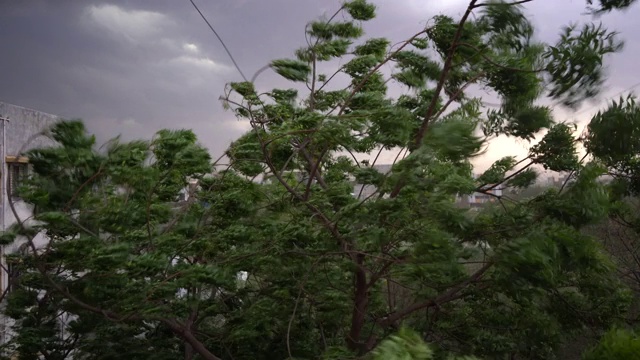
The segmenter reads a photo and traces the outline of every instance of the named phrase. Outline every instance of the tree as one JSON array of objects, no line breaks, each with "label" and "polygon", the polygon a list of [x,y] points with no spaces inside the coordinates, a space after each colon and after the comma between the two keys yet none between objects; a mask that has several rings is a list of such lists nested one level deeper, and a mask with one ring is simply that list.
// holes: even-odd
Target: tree
[{"label": "tree", "polygon": [[585,360],[608,360],[610,359],[631,360],[636,358],[640,352],[640,338],[630,330],[614,329],[605,334],[600,343],[588,351],[583,358]]},{"label": "tree", "polygon": [[[252,83],[232,83],[226,100],[241,118],[248,118],[255,129],[230,148],[235,168],[251,177],[267,171],[322,224],[333,239],[353,272],[352,314],[346,341],[349,349],[367,353],[398,321],[409,318],[431,340],[456,350],[495,356],[512,350],[524,356],[543,355],[556,341],[579,327],[581,321],[565,323],[550,313],[587,312],[595,292],[574,297],[576,288],[607,287],[605,277],[587,286],[584,270],[573,269],[573,256],[584,256],[585,263],[602,266],[600,275],[609,274],[593,241],[580,234],[579,228],[607,215],[608,198],[596,180],[602,170],[593,164],[582,165],[577,157],[572,126],[553,122],[549,108],[533,103],[543,93],[567,106],[577,106],[583,99],[594,96],[603,80],[600,57],[622,48],[615,35],[596,25],[587,25],[579,32],[568,26],[555,47],[533,42],[533,29],[519,7],[512,4],[471,2],[461,21],[442,16],[434,18],[433,25],[398,46],[389,55],[384,39],[372,39],[355,47],[339,73],[349,76],[352,87],[328,92],[325,79],[335,77],[318,75],[321,61],[347,54],[347,46],[361,29],[352,23],[312,22],[307,30],[310,46],[297,51],[297,60],[275,60],[271,66],[285,78],[306,83],[310,95],[298,106],[292,105],[297,91],[277,90],[259,96]],[[486,190],[486,183],[527,187],[535,178],[533,163],[554,171],[575,171],[578,181],[561,193],[552,191],[527,203],[505,204],[503,209],[471,219],[452,208],[452,194]],[[505,134],[531,140],[540,130],[549,129],[522,163],[508,156],[497,162],[475,183],[471,180],[468,160],[479,152],[484,140],[473,133],[479,125],[487,135]],[[364,164],[349,160],[349,155],[399,148],[410,154],[396,163],[389,177]],[[490,88],[504,100],[502,108],[481,119],[478,100],[464,97],[464,90],[473,84]],[[494,251],[476,270],[460,261],[467,256],[460,244],[480,241],[489,243]],[[411,90],[395,100],[385,97],[387,82],[378,70],[387,62],[395,62],[398,71],[390,77]],[[379,188],[374,198],[359,201],[346,197],[348,177]],[[518,335],[518,329],[508,324],[508,318],[524,316],[510,311],[526,308],[532,325]],[[306,180],[298,191],[284,176],[287,170],[306,173]],[[402,288],[405,304],[396,302],[393,294],[377,298],[383,289]],[[467,16],[476,9],[482,13],[472,22]],[[528,328],[546,329],[533,337]],[[515,286],[514,280],[522,277],[528,280]],[[431,320],[417,321],[417,313]],[[525,287],[533,292],[517,295]]]},{"label": "tree", "polygon": [[[640,229],[640,219],[638,215],[638,197],[640,189],[640,177],[638,157],[640,150],[640,113],[636,99],[632,95],[612,102],[608,107],[594,116],[589,123],[586,147],[590,156],[602,165],[611,179],[608,190],[614,203],[609,221],[593,229],[604,242],[605,247],[614,258],[618,266],[621,278],[635,291],[636,305],[640,300],[640,243],[638,236]],[[626,321],[636,325],[640,320],[637,306]]]},{"label": "tree", "polygon": [[[404,328],[399,331],[397,335],[392,335],[381,343],[373,352],[373,359],[378,360],[391,360],[402,359],[425,360],[430,360],[434,358],[434,353],[419,335],[413,331]],[[478,358],[472,357],[457,358],[457,360],[475,360]]]},{"label": "tree", "polygon": [[[519,3],[471,1],[460,19],[436,15],[430,25],[393,48],[383,37],[361,41],[363,23],[375,17],[375,7],[363,0],[346,1],[333,17],[309,23],[306,30],[308,46],[296,51],[296,58],[274,60],[269,67],[298,87],[259,93],[255,82],[230,83],[223,103],[253,128],[229,147],[227,167],[217,164],[213,177],[209,156],[190,131],[162,131],[150,142],[113,143],[100,152],[79,122],[62,122],[51,131],[60,146],[29,152],[35,175],[19,194],[35,208],[34,220],[22,222],[3,237],[4,242],[26,239],[27,253],[17,257],[24,275],[17,290],[10,296],[7,314],[15,318],[15,347],[23,358],[61,358],[69,350],[76,358],[97,359],[116,342],[123,353],[105,352],[110,357],[234,359],[307,358],[344,359],[370,355],[383,340],[404,326],[414,329],[422,340],[433,344],[434,357],[471,354],[492,358],[551,358],[556,347],[586,326],[604,330],[623,314],[630,296],[616,279],[613,263],[601,252],[594,239],[581,233],[583,227],[608,216],[610,196],[597,180],[604,167],[578,160],[572,125],[554,121],[551,108],[535,103],[543,95],[572,108],[596,94],[604,80],[602,58],[622,49],[617,34],[593,24],[566,27],[555,45],[536,42],[533,28]],[[455,196],[505,184],[526,188],[536,179],[533,163],[557,172],[570,171],[577,175],[572,185],[518,203],[499,198],[502,205],[473,216],[454,205]],[[531,147],[529,156],[521,161],[506,156],[476,180],[472,176],[471,159],[480,153],[489,136],[506,135],[534,141],[543,130],[547,133]],[[484,86],[502,99],[502,108],[483,114],[480,100],[465,93],[472,86]],[[399,152],[389,175],[374,169],[375,162],[357,160],[364,153],[377,159],[382,151]],[[191,179],[200,181],[188,203],[176,205],[176,195]],[[600,1],[594,13],[630,6],[630,1]],[[365,198],[353,194],[353,181],[376,187],[375,193]],[[343,64],[335,74],[323,74],[323,64],[339,58]],[[388,85],[396,83],[406,90],[397,99],[387,95]],[[32,236],[43,231],[50,241],[39,249]],[[71,319],[63,330],[53,328],[61,312]],[[381,70],[385,64],[395,64],[395,71],[388,77]],[[348,88],[334,88],[333,80],[348,79]],[[472,246],[486,242],[491,249]]]},{"label": "tree", "polygon": [[[10,233],[4,234],[5,242],[19,234],[26,239],[26,254],[15,254],[12,261],[21,271],[20,287],[11,294],[5,314],[17,320],[16,335],[12,343],[21,358],[65,359],[71,354],[76,358],[120,359],[175,358],[175,338],[165,336],[172,331],[185,339],[193,335],[181,330],[175,316],[189,305],[186,299],[181,302],[183,308],[168,317],[161,316],[167,307],[177,305],[162,302],[172,282],[186,288],[190,277],[208,282],[210,289],[215,287],[213,278],[221,277],[212,266],[186,265],[198,244],[192,243],[183,235],[197,214],[193,208],[174,209],[172,203],[188,177],[198,178],[211,171],[210,158],[205,149],[197,145],[195,135],[189,131],[160,131],[152,142],[121,143],[115,139],[102,154],[94,148],[96,138],[87,135],[81,121],[67,121],[54,126],[50,135],[60,147],[32,150],[28,154],[34,173],[28,185],[21,189],[21,197],[34,205],[34,219],[24,219]],[[49,242],[44,247],[33,242],[34,234],[45,231]]]}]

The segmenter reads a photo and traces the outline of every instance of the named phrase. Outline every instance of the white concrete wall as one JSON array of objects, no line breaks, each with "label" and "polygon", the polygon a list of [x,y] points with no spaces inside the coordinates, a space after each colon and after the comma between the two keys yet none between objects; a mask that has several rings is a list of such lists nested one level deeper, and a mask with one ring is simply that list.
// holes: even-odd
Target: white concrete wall
[{"label": "white concrete wall", "polygon": [[[8,181],[8,168],[6,160],[7,156],[19,156],[24,152],[34,148],[54,145],[53,141],[45,136],[39,135],[60,119],[57,116],[5,103],[0,102],[0,118],[8,119],[8,121],[0,121],[0,171],[6,175],[1,177],[4,181]],[[0,181],[0,220],[4,220],[0,224],[0,231],[5,231],[17,222],[17,218],[28,223],[32,215],[32,207],[17,198],[12,198],[13,210],[8,198],[5,184]],[[18,250],[27,241],[23,240],[2,247],[0,259],[2,266],[0,270],[0,293],[4,293],[8,285],[8,275],[5,270],[6,266],[5,254],[9,254]],[[6,341],[11,335],[8,331],[12,321],[0,315],[0,342]],[[35,244],[40,247],[45,246],[47,242],[46,237],[41,234],[34,239]],[[4,137],[2,136],[3,124],[4,122]]]},{"label": "white concrete wall", "polygon": [[[3,138],[0,132],[0,149],[2,153],[0,158],[1,170],[6,175],[2,178],[7,181],[8,168],[6,160],[6,156],[19,156],[26,151],[35,148],[56,145],[53,141],[45,136],[40,135],[56,122],[60,120],[57,116],[18,106],[0,102],[0,117],[7,119],[4,123],[4,139],[6,143],[2,144]],[[17,199],[13,199],[16,214],[12,210],[8,198],[5,184],[0,184],[0,195],[4,222],[0,231],[7,229],[17,222],[15,214],[22,220],[30,219],[32,212],[31,206]],[[6,266],[4,255],[16,251],[21,244],[17,243],[2,247],[1,265]],[[8,281],[6,271],[1,271],[0,286],[0,291],[5,291]],[[46,239],[40,235],[35,240],[41,245],[46,243]],[[2,122],[0,122],[0,131],[2,131]]]}]

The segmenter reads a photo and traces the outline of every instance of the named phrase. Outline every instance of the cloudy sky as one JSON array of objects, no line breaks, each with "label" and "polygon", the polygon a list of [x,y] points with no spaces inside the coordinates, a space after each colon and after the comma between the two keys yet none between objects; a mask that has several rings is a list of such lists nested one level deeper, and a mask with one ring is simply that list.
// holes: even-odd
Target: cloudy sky
[{"label": "cloudy sky", "polygon": [[[192,128],[214,155],[220,154],[232,140],[248,127],[223,110],[218,98],[227,82],[241,79],[220,44],[187,0],[54,0],[0,0],[0,101],[35,109],[69,118],[82,118],[101,141],[121,133],[126,138],[148,137],[161,128]],[[309,20],[334,12],[341,0],[197,0],[199,6],[225,41],[244,72],[249,76],[272,59],[287,57],[304,43],[304,26]],[[431,17],[439,13],[458,15],[465,10],[467,0],[375,0],[380,15],[365,28],[367,35],[388,37],[398,42],[421,29]],[[621,32],[627,43],[624,52],[607,60],[610,78],[601,103],[640,82],[640,72],[637,65],[640,54],[639,19],[640,6],[636,5],[626,12],[607,15],[601,20],[608,26]],[[586,22],[592,19],[584,14],[585,0],[535,0],[528,8],[541,40],[552,42],[562,26],[571,22]],[[521,151],[526,144],[499,139],[483,164],[505,152]],[[557,118],[584,121],[598,108],[596,103],[586,105],[576,114],[556,110]],[[269,88],[279,83],[275,76],[267,74],[259,79],[259,86]]]}]

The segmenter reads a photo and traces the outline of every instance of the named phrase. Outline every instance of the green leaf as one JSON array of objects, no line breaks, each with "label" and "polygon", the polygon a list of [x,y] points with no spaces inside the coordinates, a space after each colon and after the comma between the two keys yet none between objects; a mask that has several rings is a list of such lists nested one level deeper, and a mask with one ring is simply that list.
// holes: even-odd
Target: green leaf
[{"label": "green leaf", "polygon": [[569,171],[576,170],[579,165],[579,161],[577,154],[576,142],[573,135],[576,129],[576,125],[562,124],[557,124],[551,128],[539,143],[533,146],[530,150],[531,157],[533,161],[542,165],[545,169],[549,169],[555,171]]},{"label": "green leaf", "polygon": [[366,21],[373,19],[375,15],[376,6],[367,2],[366,0],[352,0],[344,3],[343,7],[344,7],[348,12],[355,20]]},{"label": "green leaf", "polygon": [[246,98],[250,97],[255,95],[255,91],[254,84],[250,82],[243,82],[237,83],[231,82],[230,85],[232,89],[242,96]]},{"label": "green leaf", "polygon": [[389,40],[384,38],[373,38],[368,40],[363,44],[355,47],[354,54],[358,56],[364,56],[371,55],[375,57],[377,61],[382,61],[386,55],[387,49],[390,44]]},{"label": "green leaf", "polygon": [[534,184],[537,179],[538,175],[535,170],[529,168],[521,172],[517,175],[512,178],[508,181],[507,180],[507,185],[512,187],[519,188],[526,188]]},{"label": "green leaf", "polygon": [[624,329],[620,329],[614,328],[605,334],[598,344],[584,354],[582,359],[587,360],[605,360],[612,359],[630,360],[636,358],[639,353],[640,355],[640,337],[632,331]]},{"label": "green leaf", "polygon": [[546,52],[545,56],[548,60],[547,69],[550,76],[551,87],[550,96],[554,99],[561,100],[565,106],[576,108],[584,99],[592,97],[598,94],[604,81],[604,69],[603,60],[604,56],[620,51],[623,46],[623,42],[619,40],[616,32],[609,32],[601,25],[585,24],[580,31],[576,31],[576,26],[572,25],[565,27],[557,44]]},{"label": "green leaf", "polygon": [[301,61],[285,59],[271,61],[270,65],[278,74],[287,79],[293,81],[305,81],[308,79],[311,69],[309,65]]},{"label": "green leaf", "polygon": [[516,162],[514,156],[507,156],[500,159],[493,163],[483,174],[478,177],[478,181],[485,184],[495,184],[499,183],[504,179],[506,172],[510,170],[515,166]]}]

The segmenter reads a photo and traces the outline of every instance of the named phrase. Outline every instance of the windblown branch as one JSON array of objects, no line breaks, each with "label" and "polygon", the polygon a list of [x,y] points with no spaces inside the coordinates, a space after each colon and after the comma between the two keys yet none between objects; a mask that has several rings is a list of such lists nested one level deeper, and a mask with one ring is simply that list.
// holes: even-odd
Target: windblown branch
[{"label": "windblown branch", "polygon": [[448,55],[444,63],[443,69],[437,84],[430,104],[422,124],[419,129],[413,144],[414,149],[419,147],[426,133],[430,121],[435,111],[438,100],[441,92],[447,79],[452,66],[454,56],[460,37],[462,36],[463,28],[475,5],[477,0],[471,0],[470,4],[459,22],[458,27],[451,44]]},{"label": "windblown branch", "polygon": [[465,295],[460,293],[468,286],[480,280],[483,276],[493,265],[491,262],[487,263],[474,274],[459,284],[450,288],[450,289],[435,298],[421,302],[415,303],[404,309],[395,312],[379,320],[379,324],[385,327],[393,324],[411,314],[428,307],[435,306],[451,301],[455,300]]},{"label": "windblown branch", "polygon": [[[413,142],[407,147],[410,149],[417,149],[421,144],[426,132],[431,119],[435,112],[438,101],[442,90],[450,72],[455,52],[465,24],[475,5],[477,0],[471,0],[471,1],[459,23],[458,27],[453,39],[439,79],[424,119]],[[395,198],[404,186],[404,182],[400,181],[393,190],[390,195],[391,198]]]},{"label": "windblown branch", "polygon": [[413,41],[421,35],[426,33],[429,29],[426,29],[415,34],[411,37],[403,42],[396,50],[391,53],[384,59],[368,72],[352,90],[349,95],[343,103],[335,106],[329,113],[331,113],[340,107],[339,115],[341,115],[349,104],[358,91],[360,91],[374,73],[376,73],[379,69],[390,61],[401,51]]},{"label": "windblown branch", "polygon": [[492,59],[488,56],[482,53],[482,50],[475,46],[471,44],[464,42],[459,42],[458,45],[471,48],[471,49],[476,50],[478,55],[479,55],[486,61],[492,65],[503,69],[515,72],[538,73],[542,72],[547,70],[545,68],[533,69],[526,69],[511,67],[501,64]]},{"label": "windblown branch", "polygon": [[519,1],[507,2],[491,2],[479,3],[473,6],[473,8],[485,7],[488,6],[500,6],[498,5],[507,6],[511,6],[518,5],[531,2],[535,0],[517,0]]}]

